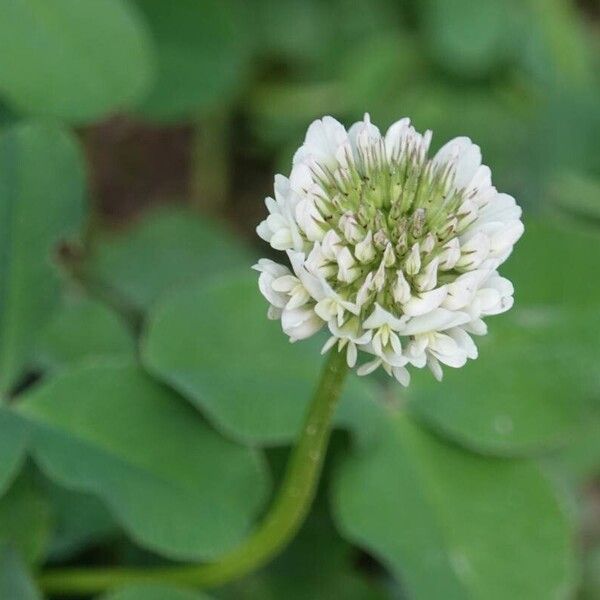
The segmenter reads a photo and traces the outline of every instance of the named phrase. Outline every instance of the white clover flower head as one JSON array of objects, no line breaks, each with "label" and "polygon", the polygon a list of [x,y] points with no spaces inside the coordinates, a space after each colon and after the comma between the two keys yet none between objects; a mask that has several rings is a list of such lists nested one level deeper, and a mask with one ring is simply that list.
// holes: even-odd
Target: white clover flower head
[{"label": "white clover flower head", "polygon": [[491,170],[481,163],[481,149],[465,137],[455,138],[443,146],[432,158],[427,157],[432,132],[418,133],[406,118],[394,123],[383,136],[367,115],[348,130],[329,115],[310,124],[303,146],[295,153],[290,177],[275,176],[275,198],[265,200],[270,215],[257,227],[257,233],[275,249],[286,252],[290,267],[262,258],[254,268],[260,272],[259,288],[270,303],[268,318],[281,320],[283,329],[292,342],[307,338],[326,326],[331,334],[322,351],[336,347],[346,353],[348,365],[354,368],[361,350],[369,359],[357,369],[359,374],[368,374],[380,366],[405,386],[409,383],[408,365],[417,368],[428,366],[437,379],[442,379],[442,365],[460,367],[478,355],[472,336],[486,334],[485,317],[505,312],[513,305],[513,285],[496,272],[523,232],[520,208],[511,196],[498,192],[491,182]]}]

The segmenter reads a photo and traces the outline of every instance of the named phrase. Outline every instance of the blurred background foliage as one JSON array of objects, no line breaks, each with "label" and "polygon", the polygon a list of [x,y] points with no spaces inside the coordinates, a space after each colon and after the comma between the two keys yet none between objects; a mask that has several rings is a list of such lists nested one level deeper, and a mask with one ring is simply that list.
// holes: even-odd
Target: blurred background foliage
[{"label": "blurred background foliage", "polygon": [[[468,135],[481,146],[498,188],[515,196],[525,210],[526,233],[504,271],[515,283],[517,308],[492,323],[477,361],[439,383],[420,373],[406,392],[385,381],[350,379],[336,422],[337,428],[316,506],[297,540],[271,566],[209,595],[224,600],[434,599],[599,599],[600,587],[600,4],[593,0],[293,0],[5,0],[0,3],[0,429],[0,600],[40,599],[34,576],[44,565],[155,564],[169,560],[210,560],[236,545],[264,511],[295,436],[319,367],[319,340],[288,346],[275,323],[268,323],[249,265],[268,250],[254,236],[275,171],[286,174],[309,121],[329,113],[348,124],[368,112],[382,128],[407,115],[418,129],[433,129],[435,148],[455,135]],[[131,586],[103,595],[103,600],[207,600],[207,594],[161,586]]]}]

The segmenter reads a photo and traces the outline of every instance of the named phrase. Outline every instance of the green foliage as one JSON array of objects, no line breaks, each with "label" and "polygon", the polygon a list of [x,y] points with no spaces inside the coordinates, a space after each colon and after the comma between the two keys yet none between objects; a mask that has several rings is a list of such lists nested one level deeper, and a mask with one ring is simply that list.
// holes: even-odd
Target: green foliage
[{"label": "green foliage", "polygon": [[137,4],[147,20],[157,47],[158,76],[154,85],[139,107],[141,113],[150,118],[162,120],[180,119],[196,114],[200,115],[215,109],[233,96],[243,81],[247,59],[244,46],[244,32],[232,2],[217,0],[179,0],[173,3],[167,3],[162,0],[137,0]]},{"label": "green foliage", "polygon": [[35,480],[33,472],[26,469],[13,484],[6,494],[0,500],[0,545],[9,545],[18,550],[21,557],[29,563],[34,564],[43,558],[49,540],[51,524],[50,515],[50,508],[42,491]]},{"label": "green foliage", "polygon": [[0,265],[0,392],[6,393],[17,381],[30,357],[37,332],[47,319],[59,297],[58,281],[52,257],[60,240],[75,233],[82,223],[84,187],[82,156],[72,135],[58,126],[29,123],[12,127],[0,136],[0,254],[2,258]]},{"label": "green foliage", "polygon": [[[142,349],[143,361],[149,370],[177,389],[205,412],[215,424],[228,434],[247,443],[285,443],[294,439],[299,429],[320,369],[319,340],[291,345],[280,330],[280,324],[266,320],[264,301],[256,294],[256,276],[250,274],[242,276],[234,275],[172,295],[151,314]],[[358,431],[364,436],[371,434],[378,417],[374,393],[365,382],[350,378],[337,421]]]},{"label": "green foliage", "polygon": [[196,592],[159,584],[139,584],[125,587],[115,592],[102,596],[101,600],[210,600],[210,596]]},{"label": "green foliage", "polygon": [[514,598],[541,599],[566,597],[575,577],[569,523],[548,482],[531,462],[484,458],[447,445],[419,428],[405,416],[391,413],[378,443],[363,452],[351,456],[343,466],[334,489],[334,511],[342,529],[349,538],[372,551],[400,577],[412,598],[425,599],[442,597],[450,599],[475,598],[497,599]]},{"label": "green foliage", "polygon": [[514,42],[515,34],[519,33],[517,25],[524,20],[526,2],[495,0],[483,0],[476,2],[465,0],[425,0],[424,5],[425,31],[429,47],[434,58],[448,71],[469,77],[484,76],[494,68],[500,66],[517,53],[518,49]]},{"label": "green foliage", "polygon": [[128,2],[120,0],[104,0],[100,2],[83,2],[76,0],[16,0],[0,5],[0,88],[7,101],[18,110],[25,113],[55,117],[74,122],[86,122],[132,105],[147,88],[152,75],[151,44],[144,26]]},{"label": "green foliage", "polygon": [[600,384],[595,365],[600,352],[600,319],[596,307],[600,297],[593,273],[599,272],[596,257],[588,250],[600,243],[597,235],[530,220],[525,237],[504,270],[515,285],[517,306],[508,314],[494,321],[489,333],[480,343],[480,357],[460,372],[450,371],[445,376],[442,394],[436,392],[437,384],[429,377],[420,377],[410,389],[413,409],[428,422],[462,443],[484,452],[513,454],[530,452],[565,443],[578,436],[582,419],[582,399],[598,397]]},{"label": "green foliage", "polygon": [[93,244],[90,257],[85,266],[87,277],[96,285],[112,290],[126,303],[138,309],[147,309],[164,294],[181,286],[191,284],[207,277],[244,264],[252,265],[252,255],[236,241],[230,233],[215,223],[209,223],[187,209],[161,209],[147,215],[125,233],[102,234]]},{"label": "green foliage", "polygon": [[28,440],[28,428],[25,422],[11,411],[4,407],[0,407],[0,498],[5,491],[20,468],[25,456]]},{"label": "green foliage", "polygon": [[134,357],[134,342],[122,319],[103,304],[87,298],[80,298],[72,301],[67,300],[40,333],[36,347],[36,363],[45,370],[54,370],[68,366],[76,362],[93,358]]},{"label": "green foliage", "polygon": [[118,520],[140,544],[171,557],[205,559],[214,557],[235,545],[243,536],[264,500],[268,481],[260,457],[253,451],[225,441],[205,426],[197,413],[166,388],[155,383],[132,365],[106,365],[76,366],[28,393],[18,406],[19,412],[35,426],[32,443],[35,460],[47,475],[67,487],[97,495],[108,504]]},{"label": "green foliage", "polygon": [[[263,454],[276,464],[296,438],[322,363],[319,351],[325,337],[290,345],[276,322],[269,322],[250,267],[258,252],[241,244],[232,231],[250,232],[264,209],[257,206],[270,189],[265,173],[289,171],[291,158],[310,120],[329,113],[348,123],[368,111],[381,126],[408,115],[419,129],[433,128],[435,147],[455,135],[468,135],[480,144],[497,186],[526,206],[526,233],[502,271],[515,285],[515,309],[490,321],[490,334],[478,341],[480,357],[461,370],[447,369],[441,384],[419,371],[408,390],[350,376],[334,424],[351,435],[337,434],[317,506],[296,540],[273,564],[209,595],[223,600],[436,598],[537,599],[598,598],[597,488],[600,471],[600,310],[599,226],[600,220],[600,130],[597,17],[590,3],[561,0],[262,0],[251,3],[234,0],[12,0],[0,4],[0,397],[0,600],[41,600],[31,573],[50,563],[144,565],[180,560],[212,560],[236,546],[260,520],[271,486]],[[214,222],[184,206],[152,209],[126,226],[104,228],[102,206],[116,204],[95,139],[116,143],[125,129],[162,169],[170,146],[154,150],[138,132],[171,133],[187,150],[177,190],[201,190],[210,206],[235,224]],[[114,589],[101,600],[208,600],[208,595],[184,587],[144,584]],[[200,139],[211,153],[210,129],[219,131],[218,169],[193,163],[203,156],[189,148]],[[93,184],[93,217],[85,224],[86,169]],[[117,162],[127,177],[137,172],[136,158],[124,153]],[[585,539],[581,569],[575,566],[574,539]],[[563,490],[568,493],[571,522],[565,513]],[[61,123],[83,126],[74,134]],[[165,195],[159,184],[151,198]]]},{"label": "green foliage", "polygon": [[16,551],[6,546],[0,547],[0,597],[13,600],[42,600],[42,596],[36,588],[31,575]]},{"label": "green foliage", "polygon": [[318,499],[313,512],[292,544],[268,567],[252,575],[232,584],[217,592],[219,598],[223,600],[279,600],[283,597],[287,600],[330,600],[337,597],[347,600],[381,600],[388,599],[389,595],[375,578],[369,578],[355,569],[353,563],[359,558],[356,550],[338,535],[329,516],[326,512],[326,505]]},{"label": "green foliage", "polygon": [[52,535],[48,547],[48,557],[54,561],[70,558],[88,547],[105,541],[115,536],[119,529],[114,519],[106,506],[94,495],[77,492],[64,488],[49,481],[44,487],[44,494],[49,504],[53,526]]}]

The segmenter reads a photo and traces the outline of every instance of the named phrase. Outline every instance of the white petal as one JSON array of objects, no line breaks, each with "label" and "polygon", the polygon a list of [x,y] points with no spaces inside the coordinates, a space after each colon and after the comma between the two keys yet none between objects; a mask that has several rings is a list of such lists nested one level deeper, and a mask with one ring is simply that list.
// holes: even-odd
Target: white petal
[{"label": "white petal", "polygon": [[443,372],[440,364],[436,358],[428,354],[427,361],[427,365],[431,371],[436,380],[442,381],[443,376]]},{"label": "white petal", "polygon": [[378,358],[361,365],[357,370],[357,374],[360,376],[364,376],[369,374],[376,370],[382,363],[382,359]]},{"label": "white petal", "polygon": [[471,142],[468,137],[457,137],[446,143],[437,153],[433,159],[433,164],[437,166],[442,166],[452,162],[455,166],[455,175],[454,184],[457,189],[467,188],[475,177],[481,164],[481,151],[479,147]]},{"label": "white petal", "polygon": [[379,304],[375,303],[373,311],[369,317],[363,322],[363,326],[367,329],[376,329],[384,325],[388,325],[392,329],[397,331],[403,327],[405,322],[401,319],[395,317],[390,313],[381,307]]},{"label": "white petal", "polygon": [[490,242],[490,249],[492,256],[498,256],[514,245],[522,235],[524,231],[524,224],[520,221],[514,221],[492,236]]},{"label": "white petal", "polygon": [[400,331],[401,335],[418,335],[433,331],[441,331],[464,324],[470,320],[468,313],[451,311],[441,308],[437,308],[427,314],[410,319]]},{"label": "white petal", "polygon": [[402,307],[404,313],[409,316],[417,316],[426,314],[439,307],[445,299],[448,292],[447,287],[445,285],[427,292],[422,293],[417,296],[414,296],[406,303]]},{"label": "white petal", "polygon": [[324,325],[324,321],[319,318],[311,307],[301,307],[301,308],[290,310],[285,309],[281,317],[282,327],[285,333],[294,341],[308,338],[318,331]]},{"label": "white petal", "polygon": [[409,386],[410,380],[410,374],[408,370],[404,367],[394,367],[392,370],[393,375],[399,383],[405,387]]},{"label": "white petal", "polygon": [[478,357],[478,352],[477,347],[469,334],[461,327],[456,327],[448,330],[447,334],[451,336],[462,350],[464,351],[468,358],[475,359]]},{"label": "white petal", "polygon": [[333,168],[337,165],[336,154],[339,147],[347,141],[347,133],[344,127],[337,120],[330,116],[326,116],[321,119],[316,120],[309,126],[303,146],[296,153],[293,160],[294,164],[306,160],[309,156],[314,158],[317,162],[321,163],[329,168]]}]

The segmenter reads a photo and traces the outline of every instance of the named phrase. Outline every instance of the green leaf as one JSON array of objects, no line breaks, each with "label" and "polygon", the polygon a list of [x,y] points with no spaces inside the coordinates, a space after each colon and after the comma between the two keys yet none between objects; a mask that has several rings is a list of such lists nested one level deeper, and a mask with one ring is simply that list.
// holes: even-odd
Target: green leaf
[{"label": "green leaf", "polygon": [[[282,331],[280,323],[267,320],[266,303],[258,291],[256,275],[249,273],[242,275],[233,275],[171,295],[151,314],[142,347],[142,361],[149,370],[174,387],[204,411],[217,426],[236,439],[253,443],[282,444],[295,439],[314,389],[323,359],[319,354],[323,339],[308,340],[292,345]],[[355,429],[363,436],[368,436],[379,415],[374,394],[366,381],[350,377],[336,423]]]},{"label": "green leaf", "polygon": [[48,544],[50,533],[50,512],[48,503],[31,470],[26,470],[16,480],[8,491],[0,500],[0,545],[8,544],[19,550],[21,556],[29,563],[35,563],[43,559]]},{"label": "green leaf", "polygon": [[338,475],[333,496],[335,515],[344,534],[380,558],[405,585],[412,599],[443,598],[447,600],[478,598],[489,600],[521,599],[528,600],[569,597],[574,581],[574,556],[569,523],[550,485],[533,463],[526,461],[484,458],[445,444],[419,428],[404,415],[391,415],[378,444],[349,458]]},{"label": "green leaf", "polygon": [[579,219],[584,223],[600,225],[600,177],[587,176],[575,171],[566,171],[557,175],[549,182],[548,190],[557,210],[573,218]]},{"label": "green leaf", "polygon": [[595,365],[599,349],[600,314],[591,311],[575,315],[559,310],[516,308],[508,315],[489,325],[491,331],[483,340],[478,340],[480,357],[459,370],[446,369],[443,383],[439,384],[427,373],[418,373],[408,392],[412,409],[429,424],[470,448],[485,453],[516,455],[536,453],[543,449],[568,443],[577,433],[582,421],[582,399],[599,393],[600,381]]},{"label": "green leaf", "polygon": [[202,593],[160,584],[138,584],[125,587],[114,592],[102,596],[99,600],[210,600],[210,597]]},{"label": "green leaf", "polygon": [[[594,73],[594,64],[591,35],[585,28],[585,23],[575,5],[561,0],[528,0],[527,4],[530,12],[528,24],[528,35],[523,38],[525,43],[520,56],[522,62],[529,72],[542,83],[552,86],[567,84],[576,88],[591,81]],[[569,87],[571,96],[574,91],[573,87]]]},{"label": "green leaf", "polygon": [[582,588],[578,597],[579,600],[598,600],[600,597],[600,546],[596,543],[587,553],[584,564],[584,574]]},{"label": "green leaf", "polygon": [[48,551],[49,557],[53,561],[64,560],[92,545],[102,543],[108,538],[116,534],[119,530],[114,518],[106,507],[96,496],[73,491],[49,482],[45,489],[51,510],[53,522],[53,529]]},{"label": "green leaf", "polygon": [[500,0],[481,0],[474,2],[467,0],[429,0],[423,3],[424,24],[427,42],[435,59],[451,72],[469,76],[483,76],[494,67],[505,62],[509,56],[515,52],[516,23],[525,16],[520,2]]},{"label": "green leaf", "polygon": [[590,406],[585,414],[585,422],[577,432],[577,436],[566,446],[544,458],[544,465],[549,466],[550,472],[554,474],[572,490],[578,491],[589,485],[593,485],[594,479],[600,476],[600,437],[598,433],[600,429],[600,404],[596,406]]},{"label": "green leaf", "polygon": [[19,417],[7,408],[0,406],[0,495],[1,497],[20,469],[25,458],[27,448],[29,431],[26,423]]},{"label": "green leaf", "polygon": [[489,319],[489,334],[478,341],[480,357],[460,370],[446,369],[442,385],[419,373],[408,391],[412,410],[432,426],[472,449],[495,454],[526,454],[568,442],[578,435],[582,424],[583,399],[599,396],[600,382],[596,363],[600,350],[600,316],[597,310],[599,296],[596,284],[600,271],[596,258],[589,250],[599,243],[595,236],[539,222],[527,222],[525,234],[512,258],[502,272],[514,282],[516,306],[506,315]]},{"label": "green leaf", "polygon": [[425,68],[421,50],[418,46],[415,39],[397,32],[391,32],[370,37],[361,42],[352,44],[349,52],[345,53],[341,72],[343,93],[352,113],[361,118],[367,106],[375,123],[391,123],[398,119],[398,110],[406,90],[416,78],[422,79]]},{"label": "green leaf", "polygon": [[178,287],[192,283],[228,269],[246,264],[250,266],[252,258],[235,239],[231,234],[217,224],[202,219],[192,212],[182,209],[159,209],[146,215],[130,229],[121,233],[106,234],[99,238],[93,246],[91,258],[86,266],[88,276],[94,281],[113,290],[134,307],[145,310],[162,295]]},{"label": "green leaf", "polygon": [[78,0],[13,0],[0,3],[0,88],[8,101],[18,110],[32,114],[56,117],[73,122],[86,122],[132,105],[148,87],[152,73],[152,57],[146,30],[129,3],[118,0],[104,0],[100,2],[82,2]]},{"label": "green leaf", "polygon": [[22,560],[16,551],[9,547],[0,547],[0,598],[8,600],[42,600],[42,596],[36,588],[31,575],[28,571]]},{"label": "green leaf", "polygon": [[17,381],[30,357],[35,337],[48,318],[58,300],[58,283],[51,255],[60,240],[76,231],[82,221],[84,210],[84,166],[80,150],[73,136],[57,126],[30,123],[8,129],[0,138],[0,393],[8,391]]},{"label": "green leaf", "polygon": [[339,536],[325,509],[326,503],[319,500],[301,530],[289,547],[266,568],[254,573],[219,590],[219,598],[226,600],[279,600],[283,598],[287,600],[330,600],[337,597],[347,600],[384,600],[391,597],[383,589],[383,585],[374,578],[365,577],[356,566],[358,551]]},{"label": "green leaf", "polygon": [[232,548],[242,539],[265,498],[267,481],[263,463],[257,453],[224,440],[205,425],[198,413],[168,389],[150,379],[133,364],[83,365],[64,372],[29,392],[19,405],[19,411],[36,426],[32,434],[33,455],[45,474],[66,487],[97,495],[109,506],[119,522],[139,544],[167,556],[180,559],[211,559]]},{"label": "green leaf", "polygon": [[36,348],[36,361],[43,369],[54,370],[68,366],[79,361],[95,358],[120,357],[125,358],[134,356],[135,348],[133,339],[127,330],[122,320],[104,305],[87,298],[80,298],[61,307],[40,334]]},{"label": "green leaf", "polygon": [[502,273],[514,282],[517,306],[536,307],[540,306],[561,307],[572,309],[597,308],[600,297],[600,288],[597,284],[600,273],[600,266],[593,251],[600,246],[600,235],[595,231],[579,228],[569,224],[538,219],[527,219],[525,223],[525,233],[515,248],[515,254],[502,268]]},{"label": "green leaf", "polygon": [[244,40],[244,31],[237,19],[239,11],[230,2],[219,0],[179,0],[173,3],[166,3],[162,0],[137,0],[137,4],[147,19],[157,46],[158,74],[155,84],[139,107],[139,111],[148,118],[162,120],[184,119],[204,113],[222,106],[233,96],[243,82],[247,64]]}]

